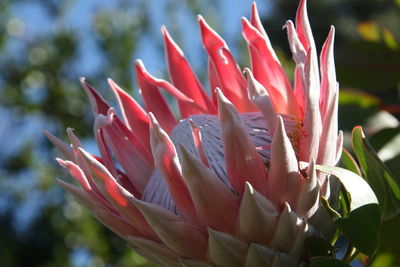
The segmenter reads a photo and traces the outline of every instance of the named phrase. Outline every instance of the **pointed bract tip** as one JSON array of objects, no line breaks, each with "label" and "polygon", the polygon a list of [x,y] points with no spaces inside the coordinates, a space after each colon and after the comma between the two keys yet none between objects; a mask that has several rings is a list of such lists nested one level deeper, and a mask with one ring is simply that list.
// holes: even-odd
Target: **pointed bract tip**
[{"label": "pointed bract tip", "polygon": [[55,158],[55,159],[58,163],[60,166],[65,167],[66,167],[67,161],[64,160],[60,158]]},{"label": "pointed bract tip", "polygon": [[116,114],[116,112],[114,108],[112,107],[110,107],[107,112],[107,116],[108,118],[113,119],[113,118]]},{"label": "pointed bract tip", "polygon": [[146,69],[145,68],[142,60],[140,59],[136,59],[134,65],[142,70]]},{"label": "pointed bract tip", "polygon": [[[191,172],[195,171],[198,172],[203,168],[207,168],[204,163],[203,163],[195,156],[184,146],[180,144],[177,146],[181,153],[181,157],[182,163],[181,163],[184,173],[188,171]],[[189,180],[193,178],[192,175],[185,175],[182,177],[186,180]]]},{"label": "pointed bract tip", "polygon": [[209,227],[207,229],[208,234],[213,237],[215,238],[215,237],[218,232],[218,231],[215,230]]},{"label": "pointed bract tip", "polygon": [[97,130],[105,127],[110,125],[112,123],[107,119],[109,118],[101,114],[100,114],[95,117],[94,129]]},{"label": "pointed bract tip", "polygon": [[191,127],[192,131],[200,131],[198,132],[201,137],[200,127],[191,119],[189,119],[189,123]]},{"label": "pointed bract tip", "polygon": [[69,127],[66,129],[67,135],[72,143],[73,145],[77,145],[79,142],[79,138],[75,135],[74,130],[74,129]]},{"label": "pointed bract tip", "polygon": [[245,17],[241,17],[241,21],[242,27],[253,27],[253,25],[251,25],[250,21]]},{"label": "pointed bract tip", "polygon": [[166,140],[164,139],[169,137],[161,127],[159,123],[153,114],[154,113],[149,112],[148,114],[150,125],[150,130],[151,136],[155,137],[158,139]]},{"label": "pointed bract tip", "polygon": [[282,30],[287,30],[289,26],[293,25],[293,22],[291,20],[287,20],[283,26],[282,25]]},{"label": "pointed bract tip", "polygon": [[84,77],[80,77],[80,79],[79,77],[80,83],[83,88],[86,92],[90,92],[92,88],[90,86],[86,80],[86,78]]},{"label": "pointed bract tip", "polygon": [[245,72],[248,84],[249,85],[256,85],[260,83],[255,79],[255,78],[252,72],[249,68],[245,68]]},{"label": "pointed bract tip", "polygon": [[216,90],[216,94],[217,98],[219,119],[221,122],[226,120],[232,122],[230,123],[235,123],[240,122],[237,120],[240,120],[239,114],[236,108],[223,93],[217,86]]},{"label": "pointed bract tip", "polygon": [[114,90],[115,88],[120,89],[118,85],[116,83],[112,78],[107,78],[107,81],[110,87]]},{"label": "pointed bract tip", "polygon": [[167,50],[166,54],[170,54],[171,51],[168,51],[171,49],[176,52],[182,57],[184,57],[184,54],[182,50],[176,43],[170,35],[165,26],[162,26],[161,29],[163,35],[165,47]]},{"label": "pointed bract tip", "polygon": [[56,177],[56,181],[61,184],[67,183],[61,179]]},{"label": "pointed bract tip", "polygon": [[174,43],[165,25],[162,25],[161,28],[161,30],[164,40],[165,43],[169,44],[173,43],[174,45]]},{"label": "pointed bract tip", "polygon": [[109,108],[106,115],[100,114],[98,114],[95,118],[95,125],[100,128],[111,125],[113,123],[114,117],[116,114],[115,110],[113,108]]},{"label": "pointed bract tip", "polygon": [[330,30],[328,36],[329,39],[333,40],[335,36],[335,27],[332,25],[331,24]]},{"label": "pointed bract tip", "polygon": [[256,94],[259,95],[268,95],[267,91],[265,89],[255,78],[252,72],[249,68],[245,68],[244,71],[246,75],[248,88],[250,92],[254,95]]},{"label": "pointed bract tip", "polygon": [[287,137],[286,129],[284,123],[283,119],[281,115],[277,115],[276,118],[275,129],[275,133],[274,131],[275,135],[277,133],[281,133],[285,136]]},{"label": "pointed bract tip", "polygon": [[246,76],[252,75],[252,74],[251,70],[247,67],[245,67],[243,71],[244,74],[246,74]]},{"label": "pointed bract tip", "polygon": [[254,191],[254,189],[251,184],[247,181],[245,183],[245,194],[244,192],[245,196],[247,194],[253,195]]},{"label": "pointed bract tip", "polygon": [[198,14],[197,17],[198,22],[200,22],[204,23],[205,22],[203,17],[201,16],[203,15]]},{"label": "pointed bract tip", "polygon": [[281,212],[284,213],[285,212],[289,214],[290,212],[291,214],[292,210],[289,203],[288,202],[284,202],[284,210]]},{"label": "pointed bract tip", "polygon": [[77,149],[80,155],[83,156],[83,157],[91,162],[93,161],[91,160],[95,159],[87,152],[83,149],[84,148],[79,147]]},{"label": "pointed bract tip", "polygon": [[121,94],[126,94],[126,93],[113,79],[109,78],[108,77],[107,81],[109,85],[109,86],[113,92],[117,99],[120,99],[120,94],[123,93]]},{"label": "pointed bract tip", "polygon": [[197,19],[200,27],[201,35],[202,33],[202,38],[204,38],[204,34],[208,31],[212,31],[210,27],[206,22],[204,18],[200,15],[198,15]]},{"label": "pointed bract tip", "polygon": [[277,131],[284,130],[285,130],[285,128],[282,116],[281,115],[277,115],[276,118],[276,127]]},{"label": "pointed bract tip", "polygon": [[197,19],[200,26],[201,33],[204,34],[206,32],[212,32],[216,34],[213,29],[209,26],[205,19],[200,15],[198,15]]},{"label": "pointed bract tip", "polygon": [[313,157],[312,157],[308,165],[307,171],[307,175],[308,177],[312,177],[315,172],[315,161]]},{"label": "pointed bract tip", "polygon": [[231,102],[226,98],[221,89],[217,87],[215,90],[216,96],[217,96],[218,108],[220,114],[222,110],[225,110],[227,105],[231,105]]},{"label": "pointed bract tip", "polygon": [[298,162],[299,168],[301,170],[306,170],[308,168],[309,164],[309,162],[301,161]]},{"label": "pointed bract tip", "polygon": [[256,97],[265,96],[269,97],[269,95],[267,91],[262,84],[257,81],[254,76],[252,72],[249,68],[245,68],[244,71],[246,75],[248,91],[250,100],[254,101],[258,98]]},{"label": "pointed bract tip", "polygon": [[48,131],[47,130],[43,130],[43,134],[45,135],[48,140],[54,144],[56,144],[59,139],[54,135]]},{"label": "pointed bract tip", "polygon": [[55,137],[54,135],[47,130],[43,130],[43,134],[50,140]]},{"label": "pointed bract tip", "polygon": [[73,128],[69,128],[69,127],[66,129],[67,135],[72,143],[73,145],[75,144],[79,144],[80,146],[80,141],[78,137],[75,135],[74,130]]},{"label": "pointed bract tip", "polygon": [[156,128],[160,127],[160,126],[157,120],[152,112],[149,112],[148,115],[150,124],[150,128],[155,128],[156,126]]},{"label": "pointed bract tip", "polygon": [[87,164],[89,164],[97,166],[102,166],[102,168],[105,168],[99,161],[88,152],[83,149],[84,148],[79,147],[78,150],[79,154],[84,158]]},{"label": "pointed bract tip", "polygon": [[219,87],[216,87],[215,91],[219,105],[221,101],[221,105],[223,103],[230,103],[230,102],[225,96],[222,91]]},{"label": "pointed bract tip", "polygon": [[195,124],[191,118],[189,118],[189,122],[192,129],[199,129],[199,127]]},{"label": "pointed bract tip", "polygon": [[161,31],[164,36],[167,35],[168,35],[168,33],[167,29],[165,25],[162,25],[160,29],[161,29]]},{"label": "pointed bract tip", "polygon": [[77,189],[76,187],[59,178],[56,178],[57,183],[61,186],[66,190],[72,193],[74,191],[69,190],[73,188]]}]

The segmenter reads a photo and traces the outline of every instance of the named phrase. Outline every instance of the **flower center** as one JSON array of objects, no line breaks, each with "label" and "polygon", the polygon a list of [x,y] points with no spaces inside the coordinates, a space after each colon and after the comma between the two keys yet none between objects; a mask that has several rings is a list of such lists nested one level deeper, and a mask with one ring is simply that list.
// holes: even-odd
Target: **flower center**
[{"label": "flower center", "polygon": [[[200,114],[189,117],[199,129],[201,134],[204,153],[208,161],[210,167],[225,185],[231,188],[231,184],[227,175],[224,153],[223,143],[221,139],[221,126],[217,115]],[[253,112],[251,113],[245,113],[241,114],[242,120],[246,128],[249,135],[264,163],[268,166],[269,164],[271,153],[270,147],[272,138],[268,129],[264,118],[260,112]],[[157,204],[171,211],[176,212],[175,206],[166,184],[159,170],[155,169],[150,178],[143,193],[143,200]],[[181,145],[194,155],[201,158],[195,144],[189,119],[185,119],[180,121],[171,133],[170,137],[175,146]],[[291,139],[296,139],[299,123],[287,117],[284,120],[287,133]],[[182,155],[177,147],[178,158]]]}]

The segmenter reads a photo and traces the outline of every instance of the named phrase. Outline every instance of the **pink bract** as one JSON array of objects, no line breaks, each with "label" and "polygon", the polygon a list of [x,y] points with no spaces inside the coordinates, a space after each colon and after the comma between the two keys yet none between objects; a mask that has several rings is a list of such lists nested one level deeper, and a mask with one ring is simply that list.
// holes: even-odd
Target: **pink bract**
[{"label": "pink bract", "polygon": [[[94,156],[85,151],[71,129],[67,130],[72,146],[47,133],[48,138],[64,153],[65,159],[56,159],[81,184],[80,188],[59,179],[60,184],[68,191],[100,221],[129,243],[137,252],[159,264],[167,266],[298,266],[308,261],[304,252],[305,240],[312,235],[330,239],[334,228],[328,221],[320,200],[321,194],[327,198],[332,195],[328,176],[316,172],[315,164],[335,166],[341,153],[342,135],[337,126],[338,91],[333,54],[334,27],[331,28],[318,60],[306,9],[306,0],[300,0],[295,23],[289,21],[284,25],[296,66],[293,86],[289,81],[261,23],[254,3],[250,20],[242,19],[243,33],[251,58],[251,68],[240,69],[224,40],[202,18],[198,17],[203,45],[209,56],[208,68],[211,97],[203,88],[180,49],[163,26],[162,31],[170,82],[152,77],[139,60],[135,64],[139,89],[144,103],[144,108],[109,78],[109,84],[117,99],[122,117],[82,78],[82,84],[90,99],[95,117],[94,132],[100,155]],[[159,90],[164,90],[176,98],[180,113],[180,120],[175,116]]]}]

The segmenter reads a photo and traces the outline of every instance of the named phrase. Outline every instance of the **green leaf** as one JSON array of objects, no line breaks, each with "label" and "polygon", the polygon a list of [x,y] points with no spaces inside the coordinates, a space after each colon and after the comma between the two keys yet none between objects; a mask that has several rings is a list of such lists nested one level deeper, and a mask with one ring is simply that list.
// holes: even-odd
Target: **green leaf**
[{"label": "green leaf", "polygon": [[357,164],[355,160],[349,152],[344,148],[343,149],[341,158],[343,166],[347,169],[355,173],[360,176],[362,176],[361,170],[360,169]]},{"label": "green leaf", "polygon": [[350,267],[350,265],[349,265],[344,262],[340,260],[331,258],[323,257],[314,257],[316,258],[311,258],[311,267]]},{"label": "green leaf", "polygon": [[328,200],[323,196],[321,196],[321,202],[323,206],[324,206],[326,210],[333,220],[335,220],[341,218],[341,215],[335,210],[331,207]]},{"label": "green leaf", "polygon": [[335,249],[326,239],[319,237],[315,236],[311,236],[307,238],[306,243],[308,258],[320,256],[330,257],[334,257],[335,253]]},{"label": "green leaf", "polygon": [[370,256],[376,251],[379,245],[380,216],[378,202],[377,198],[372,190],[364,179],[356,174],[348,170],[342,168],[336,167],[316,165],[316,169],[324,173],[332,175],[338,178],[347,192],[350,199],[350,207],[346,217],[342,217],[334,216],[333,219],[338,227],[353,245],[363,253]]},{"label": "green leaf", "polygon": [[378,157],[371,146],[366,139],[361,127],[358,126],[353,129],[352,136],[352,140],[353,148],[364,175],[364,177],[374,191],[379,201],[379,205],[382,219],[385,220],[395,217],[400,211],[400,180],[395,178],[380,159]]},{"label": "green leaf", "polygon": [[380,217],[379,210],[376,204],[369,204],[362,207],[356,209],[352,211],[348,215],[348,217],[344,217],[337,220],[335,222],[339,229],[341,229],[344,234],[348,239],[358,249],[363,253],[370,256],[374,254],[379,247],[380,239]]},{"label": "green leaf", "polygon": [[320,165],[316,165],[316,169],[324,173],[332,175],[338,178],[347,191],[351,197],[351,203],[350,212],[358,208],[368,204],[378,204],[378,200],[370,186],[366,183],[364,179],[358,175],[348,170],[338,167],[326,166]]}]

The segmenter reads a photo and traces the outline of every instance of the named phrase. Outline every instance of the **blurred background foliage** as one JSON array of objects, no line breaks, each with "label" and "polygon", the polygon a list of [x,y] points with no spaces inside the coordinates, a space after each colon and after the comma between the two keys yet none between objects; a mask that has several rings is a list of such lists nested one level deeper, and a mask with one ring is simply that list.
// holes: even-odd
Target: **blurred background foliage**
[{"label": "blurred background foliage", "polygon": [[[195,16],[200,12],[227,41],[242,66],[249,66],[246,48],[240,34],[240,16],[248,16],[251,2],[243,1],[234,5],[229,1],[191,0],[150,0],[146,1],[102,0],[83,1],[63,0],[1,0],[0,8],[0,145],[0,266],[154,266],[135,253],[123,242],[95,220],[55,183],[55,178],[71,179],[52,159],[59,154],[42,135],[44,129],[66,140],[65,128],[72,127],[89,151],[96,153],[92,135],[93,117],[87,100],[77,78],[83,75],[111,101],[110,91],[106,89],[106,78],[111,77],[134,96],[138,96],[132,64],[136,58],[142,58],[150,71],[160,77],[167,78],[159,26],[165,24],[184,51],[204,84],[208,85],[205,71],[206,57],[201,48]],[[341,88],[340,101],[340,127],[348,134],[354,125],[363,125],[373,146],[395,175],[400,175],[400,46],[400,0],[309,0],[309,14],[317,46],[321,47],[331,24],[336,26],[335,54],[338,79]],[[257,1],[266,28],[283,64],[290,74],[293,67],[285,33],[281,29],[287,18],[294,18],[297,1],[287,0]],[[382,231],[384,242],[373,266],[400,266],[400,241],[399,217],[387,222]]]}]

